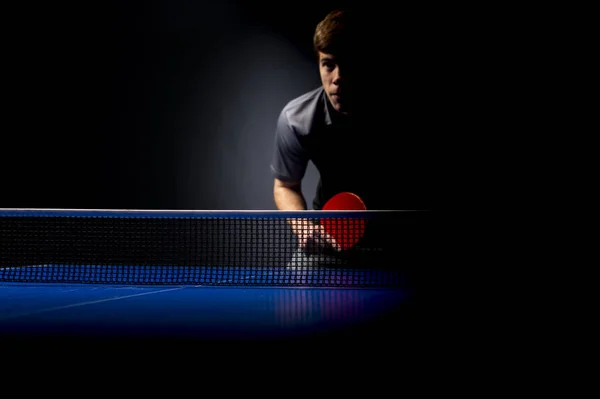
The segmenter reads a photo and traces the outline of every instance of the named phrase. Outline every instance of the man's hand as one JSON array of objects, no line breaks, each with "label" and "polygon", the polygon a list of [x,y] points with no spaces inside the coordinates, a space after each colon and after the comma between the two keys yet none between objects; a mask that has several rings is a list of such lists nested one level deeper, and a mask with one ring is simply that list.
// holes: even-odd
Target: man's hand
[{"label": "man's hand", "polygon": [[324,247],[330,247],[338,251],[341,251],[341,246],[337,243],[333,237],[326,232],[323,226],[315,223],[309,219],[287,219],[293,231],[297,237],[300,248],[305,248],[310,240],[319,246]]},{"label": "man's hand", "polygon": [[[323,226],[316,223],[309,218],[289,218],[287,220],[298,240],[299,245],[302,249],[306,248],[309,242],[323,248],[332,248],[338,251],[341,251],[341,246],[336,242],[334,238],[327,233]],[[306,209],[306,202],[302,194],[301,186],[300,182],[285,182],[275,178],[274,183],[274,198],[278,209],[283,210],[290,210],[297,211]]]}]

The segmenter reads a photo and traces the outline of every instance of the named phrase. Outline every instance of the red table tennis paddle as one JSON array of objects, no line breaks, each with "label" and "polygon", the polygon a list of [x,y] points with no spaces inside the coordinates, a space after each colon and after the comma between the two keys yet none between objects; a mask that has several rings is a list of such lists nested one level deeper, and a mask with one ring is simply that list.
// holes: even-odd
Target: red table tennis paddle
[{"label": "red table tennis paddle", "polygon": [[[366,219],[362,218],[348,217],[340,217],[338,218],[321,218],[320,222],[328,234],[333,237],[342,250],[347,250],[353,247],[363,236],[365,231]],[[356,194],[349,192],[342,192],[335,195],[323,206],[322,210],[326,211],[337,210],[358,210],[356,211],[366,210],[366,206],[362,199]]]}]

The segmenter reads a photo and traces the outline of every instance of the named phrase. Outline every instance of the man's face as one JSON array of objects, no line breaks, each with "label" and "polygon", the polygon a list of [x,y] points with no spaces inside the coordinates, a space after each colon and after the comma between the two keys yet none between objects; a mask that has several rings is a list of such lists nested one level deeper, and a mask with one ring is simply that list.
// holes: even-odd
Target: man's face
[{"label": "man's face", "polygon": [[350,111],[350,93],[348,81],[349,80],[347,66],[339,66],[342,64],[338,58],[329,54],[319,52],[319,67],[322,84],[327,96],[335,110],[347,115]]}]

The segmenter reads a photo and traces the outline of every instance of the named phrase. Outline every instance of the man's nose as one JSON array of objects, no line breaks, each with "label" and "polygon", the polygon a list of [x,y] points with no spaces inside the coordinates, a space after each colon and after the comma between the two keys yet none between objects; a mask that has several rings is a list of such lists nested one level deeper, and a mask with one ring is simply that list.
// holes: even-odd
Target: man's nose
[{"label": "man's nose", "polygon": [[340,84],[342,80],[342,76],[340,67],[338,65],[334,71],[333,80],[333,84],[338,85]]}]

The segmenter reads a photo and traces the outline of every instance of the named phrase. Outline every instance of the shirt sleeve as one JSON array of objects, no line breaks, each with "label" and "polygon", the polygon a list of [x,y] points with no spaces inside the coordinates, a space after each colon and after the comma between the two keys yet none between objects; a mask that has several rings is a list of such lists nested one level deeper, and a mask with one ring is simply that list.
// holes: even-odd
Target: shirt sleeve
[{"label": "shirt sleeve", "polygon": [[309,159],[308,153],[299,140],[297,134],[291,125],[284,109],[280,114],[277,123],[272,161],[271,164],[271,170],[273,177],[286,182],[300,182],[306,171]]}]

